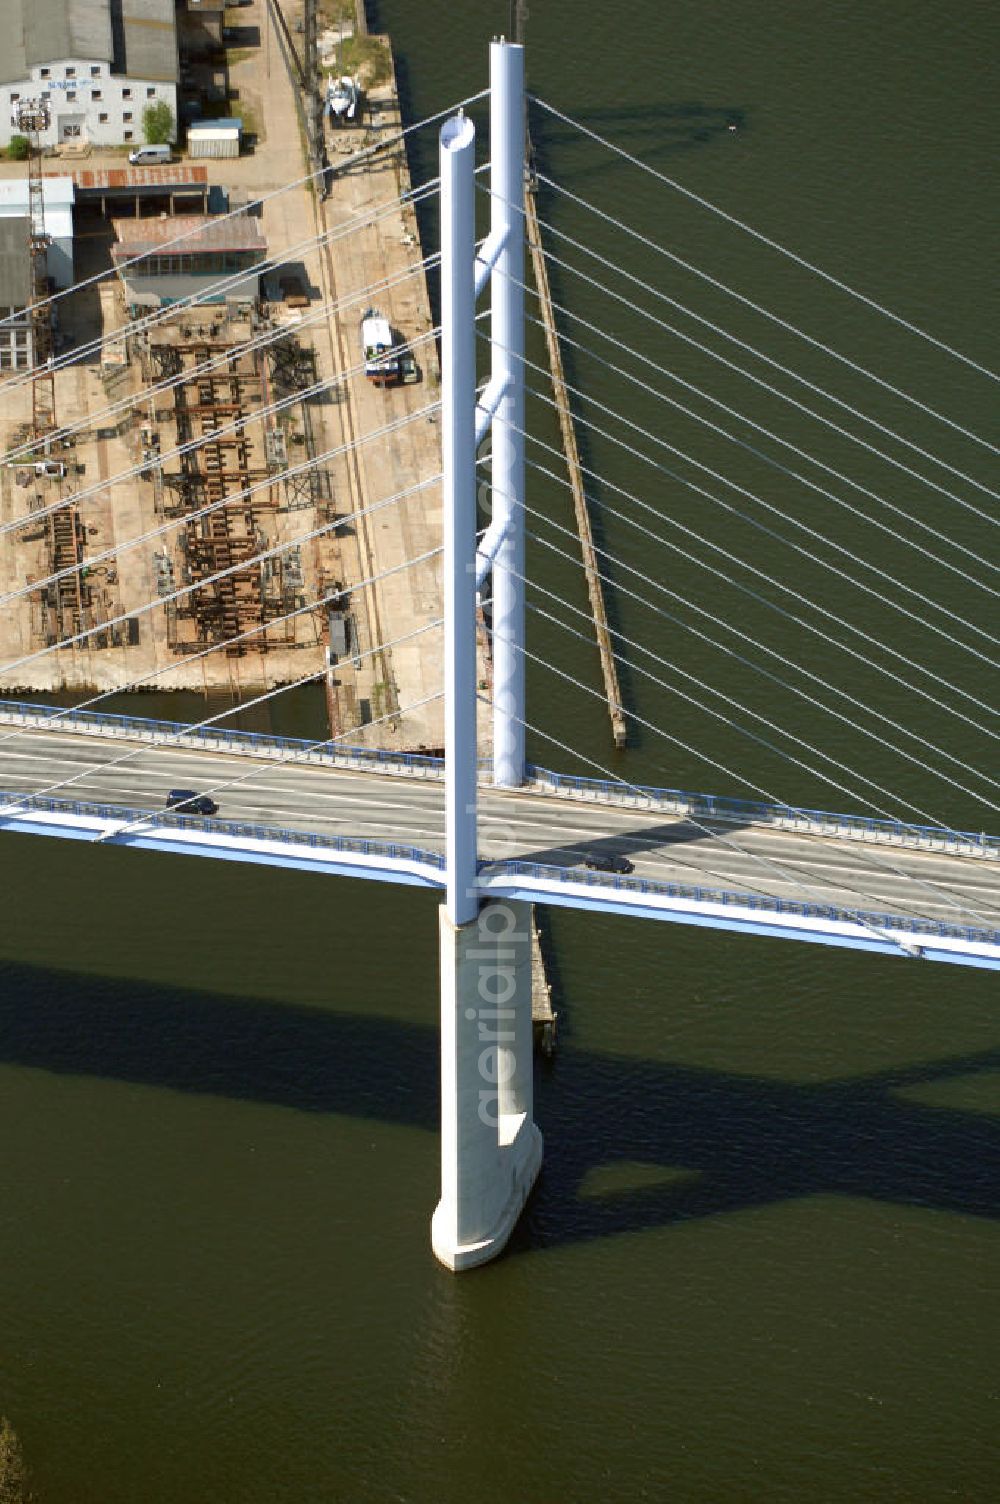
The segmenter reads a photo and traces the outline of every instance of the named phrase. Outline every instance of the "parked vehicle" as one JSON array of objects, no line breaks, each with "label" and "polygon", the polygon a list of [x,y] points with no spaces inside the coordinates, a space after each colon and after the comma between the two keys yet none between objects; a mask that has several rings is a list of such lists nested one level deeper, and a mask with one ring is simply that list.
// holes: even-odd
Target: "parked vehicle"
[{"label": "parked vehicle", "polygon": [[206,816],[216,815],[219,808],[218,804],[208,796],[198,794],[197,790],[185,789],[174,789],[167,794],[166,807],[182,814],[196,814]]},{"label": "parked vehicle", "polygon": [[129,164],[134,165],[145,165],[168,164],[172,161],[173,151],[171,145],[145,145],[129,153]]},{"label": "parked vehicle", "polygon": [[634,871],[633,863],[623,856],[616,854],[601,854],[595,853],[585,856],[583,864],[586,868],[597,871],[625,875]]},{"label": "parked vehicle", "polygon": [[36,476],[41,476],[57,478],[66,477],[67,469],[64,463],[52,460],[34,462],[34,472]]},{"label": "parked vehicle", "polygon": [[390,324],[375,308],[369,308],[362,317],[361,336],[365,374],[375,385],[385,386],[397,383],[401,379],[399,348],[394,344]]}]

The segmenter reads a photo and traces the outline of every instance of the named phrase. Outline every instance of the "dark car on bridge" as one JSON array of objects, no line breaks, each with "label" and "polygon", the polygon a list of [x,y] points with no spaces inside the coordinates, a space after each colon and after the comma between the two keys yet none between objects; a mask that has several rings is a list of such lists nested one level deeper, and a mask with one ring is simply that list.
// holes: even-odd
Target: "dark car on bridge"
[{"label": "dark car on bridge", "polygon": [[183,814],[196,814],[206,816],[216,815],[219,808],[218,804],[208,796],[198,794],[197,790],[183,789],[174,789],[168,793],[166,801],[167,808]]},{"label": "dark car on bridge", "polygon": [[634,869],[633,864],[626,858],[618,854],[589,854],[584,859],[583,865],[589,869],[602,872],[607,872],[622,875],[630,874]]}]

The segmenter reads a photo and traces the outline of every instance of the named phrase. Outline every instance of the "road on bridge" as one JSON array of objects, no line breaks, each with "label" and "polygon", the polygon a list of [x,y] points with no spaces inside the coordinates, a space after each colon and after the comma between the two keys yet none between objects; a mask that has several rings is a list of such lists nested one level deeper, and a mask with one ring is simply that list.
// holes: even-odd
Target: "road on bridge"
[{"label": "road on bridge", "polygon": [[[492,790],[480,789],[479,822],[480,854],[484,861],[526,860],[566,868],[580,867],[589,855],[620,853],[634,863],[636,875],[658,882],[702,885],[731,892],[993,928],[1000,925],[1000,863],[988,858],[940,854],[757,827],[717,824],[710,834],[684,818],[534,792]],[[219,816],[277,829],[400,842],[440,854],[444,848],[444,788],[439,781],[367,773],[161,745],[135,747],[76,734],[25,729],[0,742],[0,791],[31,794],[65,782],[51,797],[112,803],[145,812],[162,812],[168,790],[179,787],[208,792],[236,780],[218,792]]]}]

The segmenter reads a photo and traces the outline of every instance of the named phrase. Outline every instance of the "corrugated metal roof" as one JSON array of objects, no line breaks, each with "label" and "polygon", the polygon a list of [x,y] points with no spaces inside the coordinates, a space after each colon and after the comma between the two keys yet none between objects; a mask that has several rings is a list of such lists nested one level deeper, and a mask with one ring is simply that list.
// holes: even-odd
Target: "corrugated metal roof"
[{"label": "corrugated metal roof", "polygon": [[109,0],[6,0],[3,6],[4,44],[0,52],[0,81],[11,82],[26,79],[32,67],[64,59],[78,58],[110,63],[114,57]]},{"label": "corrugated metal roof", "polygon": [[[53,178],[45,178],[43,184],[45,220],[46,233],[58,240],[72,239],[73,233],[72,207],[74,200],[74,184],[67,175]],[[0,219],[20,219],[28,214],[28,185],[25,179],[6,179],[0,183]]]},{"label": "corrugated metal roof", "polygon": [[[74,180],[69,174],[45,174],[42,187],[45,211],[73,205],[74,200]],[[0,212],[27,212],[29,192],[28,182],[25,176],[0,180]]]},{"label": "corrugated metal roof", "polygon": [[13,11],[21,11],[25,56],[29,66],[48,63],[54,60],[78,58],[111,61],[113,53],[109,0],[13,0]]},{"label": "corrugated metal roof", "polygon": [[123,0],[123,15],[125,46],[124,70],[127,75],[135,78],[176,82],[178,75],[178,62],[174,0]]},{"label": "corrugated metal roof", "polygon": [[31,290],[31,274],[29,252],[29,219],[25,216],[0,218],[0,306],[22,308],[29,302]]},{"label": "corrugated metal roof", "polygon": [[162,246],[180,236],[186,237],[175,246],[166,245],[168,254],[200,253],[207,251],[246,250],[266,251],[266,241],[253,220],[243,215],[216,218],[191,215],[145,219],[115,219],[112,224],[117,238],[111,254],[117,259],[124,259],[147,252],[154,253]]},{"label": "corrugated metal roof", "polygon": [[33,67],[69,60],[111,63],[114,72],[141,79],[176,82],[178,69],[174,0],[121,0],[121,26],[115,28],[124,39],[124,56],[116,56],[112,16],[115,0],[2,0],[3,45],[0,49],[0,82],[25,81]]},{"label": "corrugated metal roof", "polygon": [[79,169],[72,174],[74,183],[82,190],[107,190],[158,187],[165,189],[207,185],[208,171],[204,166],[182,164],[160,166],[96,169]]},{"label": "corrugated metal roof", "polygon": [[193,132],[230,131],[235,130],[242,131],[242,118],[221,117],[214,119],[195,121],[188,124],[187,129],[189,135]]}]

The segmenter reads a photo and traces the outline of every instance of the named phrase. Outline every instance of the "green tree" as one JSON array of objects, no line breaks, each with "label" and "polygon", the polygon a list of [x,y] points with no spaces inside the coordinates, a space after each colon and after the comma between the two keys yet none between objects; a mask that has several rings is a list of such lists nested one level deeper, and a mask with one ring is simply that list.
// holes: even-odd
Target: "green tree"
[{"label": "green tree", "polygon": [[30,1497],[27,1486],[27,1475],[19,1441],[13,1429],[5,1417],[0,1416],[0,1504],[30,1504]]},{"label": "green tree", "polygon": [[29,150],[29,140],[25,135],[15,134],[11,138],[7,150],[7,154],[10,159],[21,161],[27,158]]},{"label": "green tree", "polygon": [[168,144],[173,140],[175,127],[174,114],[165,100],[159,100],[144,109],[142,120],[145,139],[148,144]]}]

